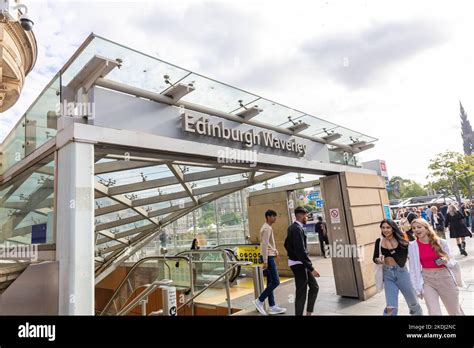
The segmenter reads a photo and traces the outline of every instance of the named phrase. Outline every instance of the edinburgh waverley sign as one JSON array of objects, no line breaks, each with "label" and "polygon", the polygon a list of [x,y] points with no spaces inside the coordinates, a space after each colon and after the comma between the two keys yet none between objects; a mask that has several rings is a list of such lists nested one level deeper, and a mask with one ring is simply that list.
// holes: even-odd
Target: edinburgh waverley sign
[{"label": "edinburgh waverley sign", "polygon": [[305,155],[307,149],[307,145],[299,143],[294,139],[288,140],[283,140],[276,137],[272,132],[266,131],[260,131],[257,133],[252,129],[244,131],[234,128],[227,127],[222,123],[224,122],[212,123],[209,119],[202,117],[197,118],[185,113],[181,115],[182,117],[182,127],[183,131],[199,135],[203,135],[242,143],[247,147],[252,147],[256,145],[297,153],[299,155]]}]

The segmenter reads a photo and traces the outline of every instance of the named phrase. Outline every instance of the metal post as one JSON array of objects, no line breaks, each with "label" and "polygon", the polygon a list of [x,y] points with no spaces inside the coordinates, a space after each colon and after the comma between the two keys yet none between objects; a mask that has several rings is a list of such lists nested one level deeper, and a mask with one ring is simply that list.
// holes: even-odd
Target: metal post
[{"label": "metal post", "polygon": [[245,196],[243,195],[244,189],[243,189],[239,191],[240,197],[241,211],[242,221],[244,236],[244,240],[246,243],[247,229],[247,224],[246,219],[247,219],[245,210],[246,204],[244,204],[244,202]]},{"label": "metal post", "polygon": [[[231,307],[230,288],[229,277],[230,276],[226,273],[225,277],[226,295],[227,298],[226,299],[228,307],[228,315],[230,316],[232,314]],[[223,258],[224,262],[224,272],[226,272],[227,272],[228,268],[227,256],[225,251],[222,251]]]},{"label": "metal post", "polygon": [[[262,266],[256,266],[254,267],[253,268],[253,276],[254,294],[256,300],[264,290],[265,289],[264,282],[263,270]],[[265,310],[267,310],[267,302],[264,303]]]},{"label": "metal post", "polygon": [[220,245],[220,234],[219,221],[218,217],[217,202],[219,200],[217,200],[213,202],[214,204],[215,217],[216,225],[216,231],[217,241],[217,245]]},{"label": "metal post", "polygon": [[[191,297],[194,297],[195,293],[195,289],[194,285],[195,281],[194,276],[194,268],[195,266],[193,262],[193,254],[191,254],[189,258],[190,277],[190,281]],[[191,313],[193,317],[194,315],[194,301],[191,301],[190,303],[191,309]],[[197,278],[197,271],[196,273],[196,280]]]},{"label": "metal post", "polygon": [[146,298],[141,301],[141,312],[142,316],[146,316],[147,314],[147,310],[146,306],[147,304],[147,300]]},{"label": "metal post", "polygon": [[196,218],[196,210],[194,210],[192,211],[193,223],[193,231],[195,237],[197,233]]},{"label": "metal post", "polygon": [[94,145],[85,143],[71,142],[58,150],[57,163],[57,190],[55,194],[57,201],[55,208],[57,229],[56,234],[56,258],[59,262],[59,315],[94,315],[94,290],[95,286],[94,269],[94,242],[95,238],[94,225]]}]

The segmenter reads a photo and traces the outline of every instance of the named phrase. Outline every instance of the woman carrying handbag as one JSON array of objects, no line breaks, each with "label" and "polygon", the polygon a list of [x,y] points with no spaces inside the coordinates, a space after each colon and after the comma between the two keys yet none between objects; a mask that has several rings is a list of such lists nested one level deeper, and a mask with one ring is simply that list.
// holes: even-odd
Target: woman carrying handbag
[{"label": "woman carrying handbag", "polygon": [[417,219],[412,222],[412,227],[417,240],[410,243],[409,248],[410,276],[416,292],[420,298],[424,298],[428,309],[429,315],[442,315],[439,300],[440,297],[449,315],[464,315],[464,314],[459,302],[459,291],[458,286],[463,286],[459,268],[455,260],[451,255],[447,241],[439,238],[432,228],[429,223],[422,219]]},{"label": "woman carrying handbag", "polygon": [[404,239],[403,235],[398,226],[393,220],[385,219],[380,224],[382,237],[376,240],[375,245],[373,260],[377,265],[376,276],[376,282],[379,277],[377,290],[381,291],[380,280],[380,272],[383,272],[383,287],[385,288],[386,306],[383,313],[385,315],[398,315],[398,295],[400,290],[408,305],[411,315],[422,315],[422,309],[419,303],[411,282],[409,273],[406,266],[408,254],[408,241]]}]

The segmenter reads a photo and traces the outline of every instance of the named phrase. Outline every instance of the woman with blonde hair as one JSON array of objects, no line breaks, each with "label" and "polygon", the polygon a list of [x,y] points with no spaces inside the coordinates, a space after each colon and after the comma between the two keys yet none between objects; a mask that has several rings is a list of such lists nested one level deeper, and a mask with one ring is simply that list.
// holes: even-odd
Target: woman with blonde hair
[{"label": "woman with blonde hair", "polygon": [[454,204],[450,204],[448,207],[445,222],[445,227],[449,227],[450,234],[450,238],[456,238],[457,245],[462,255],[466,256],[468,255],[465,249],[466,246],[465,237],[472,237],[472,234],[467,227],[465,223],[465,219],[463,215]]},{"label": "woman with blonde hair", "polygon": [[454,272],[456,262],[451,255],[447,241],[438,237],[428,222],[422,219],[415,219],[412,223],[412,227],[417,240],[410,243],[408,250],[410,275],[413,286],[419,298],[424,298],[428,309],[429,315],[442,315],[439,300],[440,297],[450,315],[464,315],[463,311],[459,303],[459,291]]}]

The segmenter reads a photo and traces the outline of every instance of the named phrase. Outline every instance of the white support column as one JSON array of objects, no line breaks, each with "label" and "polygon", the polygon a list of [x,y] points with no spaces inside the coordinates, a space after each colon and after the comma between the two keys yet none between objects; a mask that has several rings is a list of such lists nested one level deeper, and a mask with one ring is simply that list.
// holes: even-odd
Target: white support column
[{"label": "white support column", "polygon": [[56,256],[59,263],[59,315],[94,315],[94,196],[94,145],[90,144],[73,142],[66,145],[58,151],[57,202],[57,227]]}]

